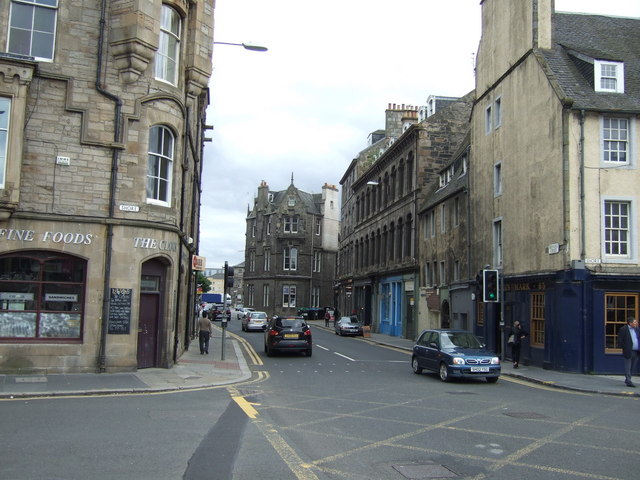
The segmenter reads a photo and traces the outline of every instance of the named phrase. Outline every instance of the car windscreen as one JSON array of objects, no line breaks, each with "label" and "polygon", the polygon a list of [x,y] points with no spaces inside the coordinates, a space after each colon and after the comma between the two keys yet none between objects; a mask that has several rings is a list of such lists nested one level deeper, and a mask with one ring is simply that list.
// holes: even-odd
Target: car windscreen
[{"label": "car windscreen", "polygon": [[305,322],[303,320],[295,319],[278,319],[276,323],[277,326],[283,328],[301,329],[305,326]]},{"label": "car windscreen", "polygon": [[441,348],[464,348],[477,349],[482,348],[482,346],[478,339],[472,333],[466,332],[443,332],[441,335]]}]

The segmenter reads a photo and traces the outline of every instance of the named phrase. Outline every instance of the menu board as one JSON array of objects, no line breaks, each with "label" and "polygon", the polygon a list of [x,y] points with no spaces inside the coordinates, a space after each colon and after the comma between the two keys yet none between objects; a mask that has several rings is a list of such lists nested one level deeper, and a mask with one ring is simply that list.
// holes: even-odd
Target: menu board
[{"label": "menu board", "polygon": [[131,314],[131,307],[132,289],[118,288],[111,288],[109,306],[108,329],[108,334],[130,334]]}]

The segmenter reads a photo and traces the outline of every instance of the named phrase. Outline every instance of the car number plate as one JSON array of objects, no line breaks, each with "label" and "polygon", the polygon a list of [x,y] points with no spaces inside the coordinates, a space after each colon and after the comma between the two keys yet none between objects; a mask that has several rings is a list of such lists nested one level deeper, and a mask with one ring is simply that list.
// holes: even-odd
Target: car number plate
[{"label": "car number plate", "polygon": [[470,368],[471,372],[489,372],[489,367],[472,367]]},{"label": "car number plate", "polygon": [[294,334],[288,333],[290,334],[285,334],[282,336],[286,339],[296,339],[298,338],[298,334]]}]

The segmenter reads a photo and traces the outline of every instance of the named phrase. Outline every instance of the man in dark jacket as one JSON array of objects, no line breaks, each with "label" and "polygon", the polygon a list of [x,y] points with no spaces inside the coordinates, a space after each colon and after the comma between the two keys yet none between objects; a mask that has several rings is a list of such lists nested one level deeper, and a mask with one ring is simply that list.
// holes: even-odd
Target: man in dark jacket
[{"label": "man in dark jacket", "polygon": [[618,344],[622,349],[624,359],[625,377],[625,384],[630,387],[635,387],[632,381],[632,375],[638,360],[638,351],[640,347],[640,333],[638,330],[638,321],[633,317],[629,317],[625,326],[621,327],[618,333]]}]

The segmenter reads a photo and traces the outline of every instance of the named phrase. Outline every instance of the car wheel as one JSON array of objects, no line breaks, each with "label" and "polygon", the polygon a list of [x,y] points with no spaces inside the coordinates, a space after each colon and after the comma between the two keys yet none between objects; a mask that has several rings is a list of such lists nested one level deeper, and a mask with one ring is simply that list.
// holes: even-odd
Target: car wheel
[{"label": "car wheel", "polygon": [[416,374],[421,374],[423,370],[419,365],[418,359],[415,357],[413,357],[412,360],[412,364],[411,364],[413,372]]},{"label": "car wheel", "polygon": [[448,370],[446,365],[444,362],[440,364],[439,373],[440,378],[443,382],[447,382],[449,379]]},{"label": "car wheel", "polygon": [[497,376],[495,377],[487,377],[486,379],[487,383],[496,383],[498,381],[499,377]]},{"label": "car wheel", "polygon": [[307,357],[311,357],[312,355],[312,349],[310,348],[305,351],[307,352],[305,352]]}]

